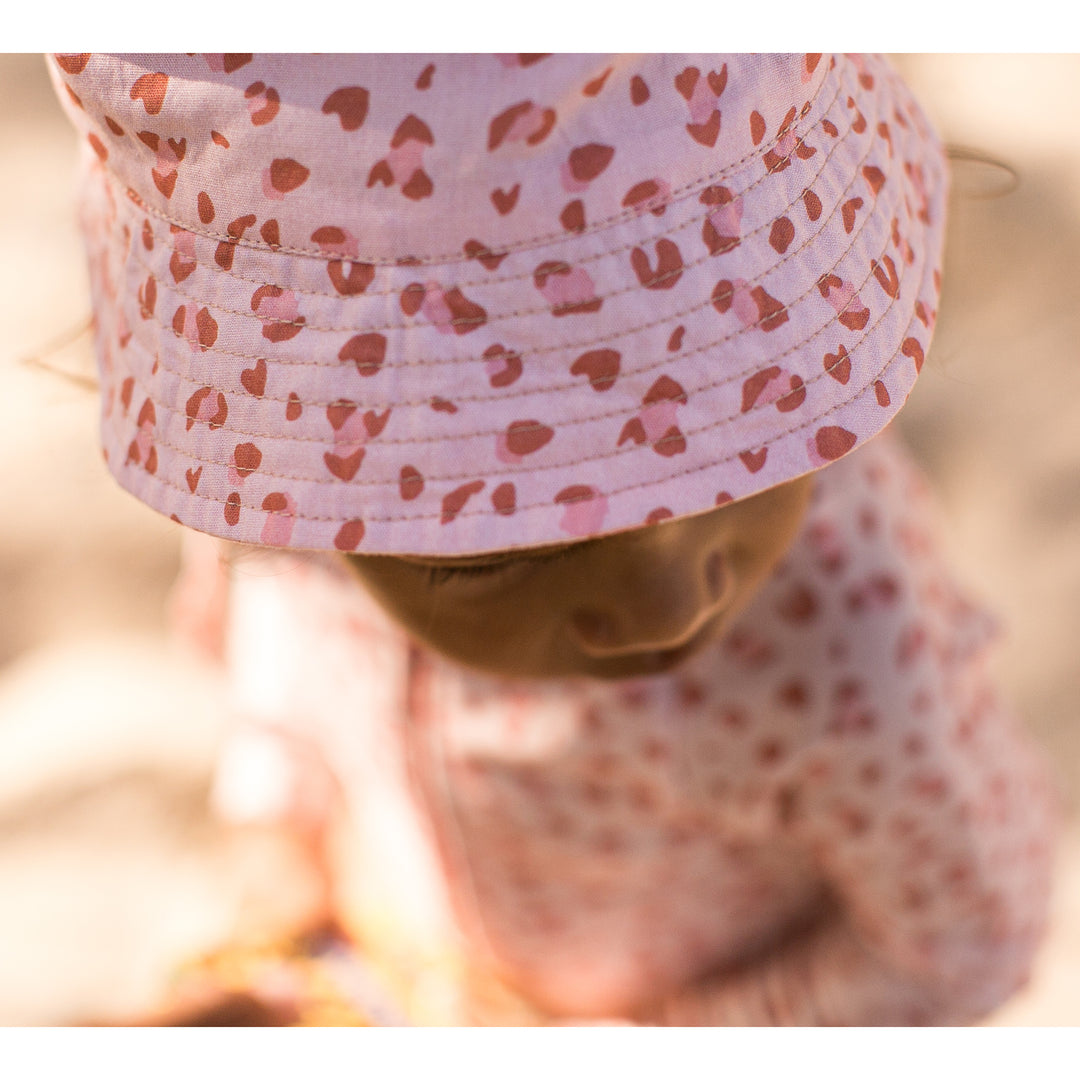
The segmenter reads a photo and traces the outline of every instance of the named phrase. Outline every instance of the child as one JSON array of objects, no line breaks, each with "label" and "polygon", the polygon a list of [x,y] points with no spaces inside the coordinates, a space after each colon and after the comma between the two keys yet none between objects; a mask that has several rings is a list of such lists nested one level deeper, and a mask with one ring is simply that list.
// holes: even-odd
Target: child
[{"label": "child", "polygon": [[[972,1022],[1022,985],[1045,918],[1055,813],[1045,772],[996,696],[983,664],[993,629],[942,567],[923,481],[883,429],[904,401],[924,360],[936,314],[946,181],[940,145],[884,60],[817,56],[58,56],[53,74],[88,145],[84,220],[91,255],[107,464],[127,490],[188,527],[257,549],[233,567],[225,637],[250,750],[224,769],[220,798],[237,818],[294,817],[318,845],[345,839],[332,858],[341,921],[394,971],[450,951],[470,986],[512,988],[522,1017],[538,1022],[609,1018],[664,1024],[896,1024]],[[465,1021],[487,1020],[477,993],[449,1010]],[[343,805],[350,831],[328,829]]]}]

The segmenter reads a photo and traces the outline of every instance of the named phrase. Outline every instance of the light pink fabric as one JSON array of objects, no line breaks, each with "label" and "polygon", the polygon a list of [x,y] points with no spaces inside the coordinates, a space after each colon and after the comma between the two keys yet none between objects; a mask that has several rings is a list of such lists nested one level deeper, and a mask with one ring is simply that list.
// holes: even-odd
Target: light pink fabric
[{"label": "light pink fabric", "polygon": [[946,183],[942,150],[903,84],[883,59],[809,55],[610,55],[112,56],[58,56],[52,72],[86,150],[84,205],[103,396],[103,440],[108,465],[123,486],[156,509],[197,530],[241,542],[301,548],[445,554],[501,549],[611,532],[746,496],[829,463],[880,431],[907,398],[928,347],[936,311]]},{"label": "light pink fabric", "polygon": [[474,675],[410,645],[345,570],[324,557],[264,554],[240,561],[233,575],[231,642],[238,703],[266,731],[277,727],[317,745],[340,781],[358,824],[361,873],[411,933],[450,933],[449,911],[479,957],[561,1013],[618,1015],[659,994],[664,1022],[723,1024],[892,1024],[969,1022],[987,1013],[1023,984],[1045,920],[1057,820],[1056,796],[1044,765],[998,696],[984,666],[994,624],[964,595],[942,563],[924,482],[889,436],[821,473],[806,526],[772,580],[727,635],[669,676],[610,683],[585,680],[515,682]]}]

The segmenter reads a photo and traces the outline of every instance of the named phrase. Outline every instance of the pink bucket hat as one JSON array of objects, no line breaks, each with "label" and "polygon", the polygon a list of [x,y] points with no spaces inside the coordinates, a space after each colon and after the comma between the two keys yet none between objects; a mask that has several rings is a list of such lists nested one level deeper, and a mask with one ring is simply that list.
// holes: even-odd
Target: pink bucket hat
[{"label": "pink bucket hat", "polygon": [[612,532],[702,511],[805,474],[847,453],[880,431],[906,400],[929,345],[938,299],[946,178],[942,149],[906,88],[884,59],[818,55],[299,55],[115,56],[58,55],[53,78],[87,148],[83,221],[89,248],[107,466],[130,493],[186,526],[235,541],[310,549],[448,555],[540,544]]}]

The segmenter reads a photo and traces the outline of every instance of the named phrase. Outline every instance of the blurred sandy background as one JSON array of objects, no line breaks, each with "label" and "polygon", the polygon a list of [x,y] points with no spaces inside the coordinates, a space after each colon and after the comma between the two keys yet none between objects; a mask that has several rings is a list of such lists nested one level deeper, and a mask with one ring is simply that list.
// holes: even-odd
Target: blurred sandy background
[{"label": "blurred sandy background", "polygon": [[[205,808],[211,767],[224,716],[216,673],[169,646],[163,612],[178,562],[179,530],[120,491],[106,474],[97,447],[94,395],[18,362],[89,318],[86,278],[72,199],[76,145],[38,56],[0,55],[0,326],[0,379],[4,404],[0,445],[0,1024],[61,1024],[135,1014],[162,993],[178,960],[223,940],[240,924],[266,915],[265,883],[278,879],[277,907],[304,901],[282,853],[222,835]],[[1011,633],[999,655],[1001,679],[1038,740],[1054,759],[1068,794],[1071,825],[1062,849],[1052,928],[1030,986],[991,1020],[1003,1024],[1080,1024],[1080,729],[1075,722],[1080,700],[1080,462],[1080,144],[1068,144],[1080,82],[1080,56],[897,56],[946,140],[1008,162],[1020,176],[1015,191],[1003,170],[960,166],[952,201],[945,292],[935,346],[901,422],[940,493],[951,522],[953,554],[969,585],[1004,616]],[[58,366],[85,372],[91,363],[86,335],[50,358]]]}]

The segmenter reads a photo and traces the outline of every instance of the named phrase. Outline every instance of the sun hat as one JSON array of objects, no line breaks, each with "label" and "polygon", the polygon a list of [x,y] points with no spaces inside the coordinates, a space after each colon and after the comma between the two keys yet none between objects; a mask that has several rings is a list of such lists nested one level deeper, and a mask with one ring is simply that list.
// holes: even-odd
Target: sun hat
[{"label": "sun hat", "polygon": [[937,307],[947,174],[941,145],[895,70],[881,57],[810,55],[76,55],[53,57],[53,80],[85,144],[82,220],[88,246],[101,384],[103,455],[121,485],[153,508],[194,529],[245,543],[327,550],[456,555],[591,537],[698,512],[796,478],[846,454],[882,429],[907,399],[929,345]]}]

